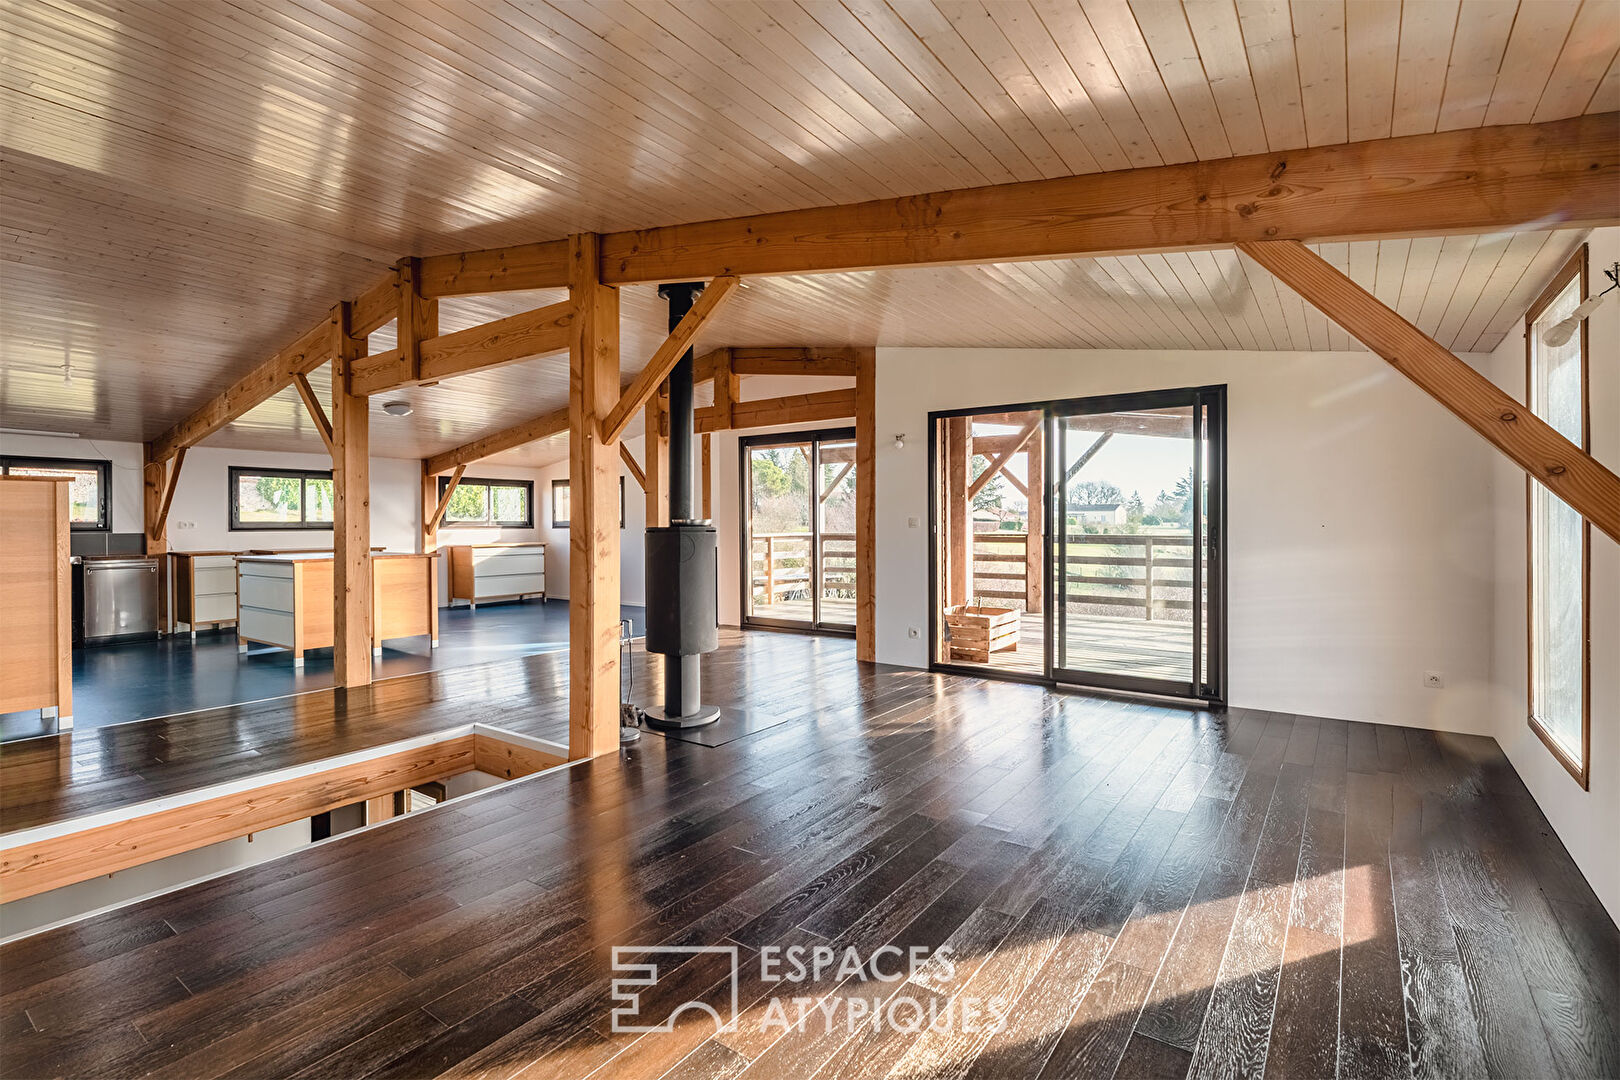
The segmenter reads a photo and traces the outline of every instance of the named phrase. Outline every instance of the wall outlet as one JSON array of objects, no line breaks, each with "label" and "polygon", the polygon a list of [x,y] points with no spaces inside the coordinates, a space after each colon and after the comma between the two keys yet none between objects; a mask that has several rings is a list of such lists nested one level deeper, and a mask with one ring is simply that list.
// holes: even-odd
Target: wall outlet
[{"label": "wall outlet", "polygon": [[1444,682],[1442,673],[1433,671],[1429,671],[1424,674],[1423,683],[1425,687],[1433,689],[1443,688]]},{"label": "wall outlet", "polygon": [[907,518],[907,527],[910,529],[918,529],[920,526],[920,518],[916,516],[911,516]]},{"label": "wall outlet", "polygon": [[907,635],[909,639],[916,639],[920,638],[920,628],[913,626],[907,628]]}]

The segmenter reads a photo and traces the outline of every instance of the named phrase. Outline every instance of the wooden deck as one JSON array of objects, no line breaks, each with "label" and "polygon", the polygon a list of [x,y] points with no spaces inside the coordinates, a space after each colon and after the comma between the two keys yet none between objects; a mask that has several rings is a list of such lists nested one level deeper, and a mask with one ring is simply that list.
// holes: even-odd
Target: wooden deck
[{"label": "wooden deck", "polygon": [[[0,947],[0,1075],[92,1077],[479,1077],[1052,1076],[1612,1076],[1620,1071],[1620,936],[1491,739],[1241,710],[1215,714],[855,663],[851,641],[729,632],[703,666],[710,701],[780,714],[785,722],[717,749],[645,736],[636,748],[347,835],[275,861]],[[379,684],[363,695],[310,694],[281,716],[235,710],[116,728],[62,750],[58,804],[101,805],[145,784],[171,789],[298,756],[305,741],[331,747],[475,713],[556,722],[567,661],[550,654]],[[735,946],[742,972],[734,1031],[689,1010],[666,1032],[613,1031],[613,945]],[[955,967],[897,983],[838,976],[774,986],[760,979],[759,950],[796,944],[858,950],[952,947]],[[845,1022],[852,1002],[869,1011],[904,999],[924,1005],[1007,1002],[1005,1027],[976,1034]],[[731,986],[725,954],[675,955],[643,1003],[648,1020],[688,997],[727,1005]],[[793,1015],[796,995],[824,1001],[836,1019],[788,1029],[767,1020],[771,995]],[[5,755],[3,783],[33,776],[35,806],[44,802],[43,758]],[[213,749],[170,760],[167,744],[191,731]]]},{"label": "wooden deck", "polygon": [[[1150,622],[1135,616],[1074,616],[1069,619],[1068,660],[1072,666],[1088,671],[1185,681],[1190,679],[1192,650],[1190,623],[1169,621]],[[989,664],[980,666],[1022,674],[1044,675],[1044,619],[1039,613],[1022,615],[1019,649],[994,654]],[[813,615],[809,599],[794,599],[755,607],[753,614],[759,617],[807,623]],[[854,601],[830,599],[823,602],[823,621],[853,625]]]}]

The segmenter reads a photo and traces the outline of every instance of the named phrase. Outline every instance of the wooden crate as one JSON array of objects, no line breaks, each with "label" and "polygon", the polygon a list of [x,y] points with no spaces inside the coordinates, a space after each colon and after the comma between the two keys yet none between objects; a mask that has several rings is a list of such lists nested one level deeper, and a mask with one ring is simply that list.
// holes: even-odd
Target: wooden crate
[{"label": "wooden crate", "polygon": [[1016,651],[1022,617],[1017,609],[979,606],[953,605],[944,610],[949,660],[988,664],[992,652]]}]

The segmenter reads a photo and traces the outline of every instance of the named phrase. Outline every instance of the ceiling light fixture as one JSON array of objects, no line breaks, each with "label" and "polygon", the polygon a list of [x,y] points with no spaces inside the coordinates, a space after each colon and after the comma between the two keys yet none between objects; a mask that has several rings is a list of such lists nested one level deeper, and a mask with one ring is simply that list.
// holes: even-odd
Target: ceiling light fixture
[{"label": "ceiling light fixture", "polygon": [[1569,341],[1580,327],[1581,322],[1600,307],[1605,297],[1612,291],[1620,287],[1620,262],[1616,262],[1613,267],[1604,271],[1605,276],[1609,278],[1610,283],[1606,288],[1583,301],[1568,317],[1542,332],[1542,341],[1550,347],[1560,347]]},{"label": "ceiling light fixture", "polygon": [[412,415],[413,407],[410,403],[403,401],[390,401],[382,405],[382,411],[391,416],[402,417]]},{"label": "ceiling light fixture", "polygon": [[0,428],[0,434],[11,435],[18,435],[39,436],[76,439],[81,437],[79,433],[42,430],[34,429]]}]

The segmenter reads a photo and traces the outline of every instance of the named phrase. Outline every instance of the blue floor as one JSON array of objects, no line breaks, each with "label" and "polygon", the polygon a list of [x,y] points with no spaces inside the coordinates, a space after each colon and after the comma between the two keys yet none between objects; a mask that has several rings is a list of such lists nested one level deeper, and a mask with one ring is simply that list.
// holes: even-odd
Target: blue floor
[{"label": "blue floor", "polygon": [[[333,685],[331,649],[309,650],[303,669],[294,669],[289,652],[255,644],[246,655],[239,654],[233,629],[200,632],[194,643],[187,633],[152,641],[78,649],[74,654],[74,728],[92,728],[323,689]],[[374,679],[434,670],[461,667],[565,648],[568,642],[568,609],[566,600],[531,601],[484,605],[475,612],[465,607],[440,609],[440,648],[430,650],[427,637],[386,642],[381,657],[374,659]],[[41,721],[37,712],[0,714],[0,742],[54,732],[54,721]],[[644,608],[623,607],[622,616],[632,621],[637,636],[645,630]]]}]

